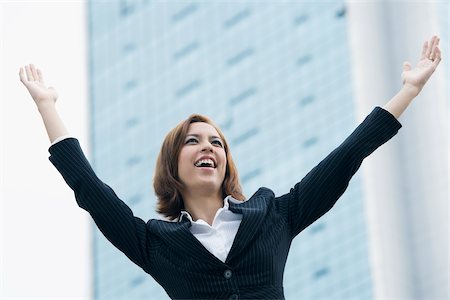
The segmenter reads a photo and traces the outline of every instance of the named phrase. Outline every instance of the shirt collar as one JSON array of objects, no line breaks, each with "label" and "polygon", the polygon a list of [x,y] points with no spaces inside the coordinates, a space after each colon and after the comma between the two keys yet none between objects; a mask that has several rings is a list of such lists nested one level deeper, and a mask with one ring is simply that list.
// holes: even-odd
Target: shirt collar
[{"label": "shirt collar", "polygon": [[[180,214],[181,215],[172,221],[175,222],[181,222],[183,218],[184,215],[191,223],[194,222],[191,216],[186,210],[182,210]],[[230,195],[229,195],[223,199],[224,204],[223,207],[225,209],[229,209],[229,201],[233,202],[234,203],[242,203],[242,201],[240,201],[234,198]]]}]

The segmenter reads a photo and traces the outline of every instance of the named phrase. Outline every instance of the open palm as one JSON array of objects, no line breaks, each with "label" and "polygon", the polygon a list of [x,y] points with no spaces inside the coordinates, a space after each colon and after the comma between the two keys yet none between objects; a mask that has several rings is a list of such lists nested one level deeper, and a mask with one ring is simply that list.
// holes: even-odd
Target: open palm
[{"label": "open palm", "polygon": [[21,82],[25,85],[33,99],[37,105],[41,105],[49,102],[52,103],[56,102],[58,95],[57,91],[52,87],[47,87],[44,82],[42,72],[38,69],[35,68],[33,64],[25,66],[26,78],[24,73],[23,68],[20,68],[19,74]]},{"label": "open palm", "polygon": [[403,66],[403,72],[401,76],[404,84],[417,90],[417,94],[421,91],[423,87],[433,73],[437,67],[441,60],[441,53],[438,47],[439,43],[439,39],[437,36],[433,36],[429,43],[426,41],[423,45],[421,60],[417,63],[416,67],[412,68],[410,62],[405,62]]}]

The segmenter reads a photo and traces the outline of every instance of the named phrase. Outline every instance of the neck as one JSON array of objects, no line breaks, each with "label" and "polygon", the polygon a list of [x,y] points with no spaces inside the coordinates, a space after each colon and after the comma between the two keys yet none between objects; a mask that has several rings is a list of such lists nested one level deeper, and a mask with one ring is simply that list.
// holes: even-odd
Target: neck
[{"label": "neck", "polygon": [[208,223],[208,224],[212,226],[213,219],[218,209],[223,207],[223,201],[222,196],[220,192],[216,194],[212,195],[209,193],[205,194],[199,193],[191,193],[184,193],[183,196],[184,205],[186,210],[190,214],[194,221],[201,219]]}]

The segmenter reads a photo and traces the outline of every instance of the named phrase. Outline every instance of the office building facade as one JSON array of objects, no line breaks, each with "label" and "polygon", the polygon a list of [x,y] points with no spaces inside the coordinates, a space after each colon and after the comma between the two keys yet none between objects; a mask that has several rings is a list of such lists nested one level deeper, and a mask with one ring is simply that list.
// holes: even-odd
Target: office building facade
[{"label": "office building facade", "polygon": [[[156,159],[166,133],[193,112],[210,116],[224,132],[237,165],[245,196],[249,197],[261,186],[270,187],[278,197],[285,193],[349,135],[361,120],[361,115],[370,113],[372,107],[361,105],[365,100],[355,93],[351,39],[349,27],[349,6],[343,1],[313,3],[308,1],[232,1],[228,2],[184,1],[170,3],[147,1],[90,1],[87,6],[89,19],[90,114],[92,161],[98,176],[112,187],[123,201],[142,219],[163,218],[155,213],[156,202],[152,182]],[[374,278],[371,233],[366,204],[370,196],[361,171],[353,177],[347,190],[332,210],[296,237],[291,248],[284,275],[284,290],[287,299],[375,299],[379,285]],[[169,299],[164,289],[108,242],[94,226],[93,245],[94,299]],[[389,99],[380,99],[379,106]]]}]

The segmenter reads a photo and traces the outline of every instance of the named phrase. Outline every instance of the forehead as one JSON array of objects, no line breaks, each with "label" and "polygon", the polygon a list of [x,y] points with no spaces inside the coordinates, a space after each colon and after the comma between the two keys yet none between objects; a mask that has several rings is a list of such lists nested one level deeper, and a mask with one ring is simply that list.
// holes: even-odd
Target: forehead
[{"label": "forehead", "polygon": [[203,122],[194,122],[196,123],[191,123],[188,130],[187,135],[192,134],[206,135],[210,136],[211,135],[220,137],[216,129],[211,125],[207,123]]}]

